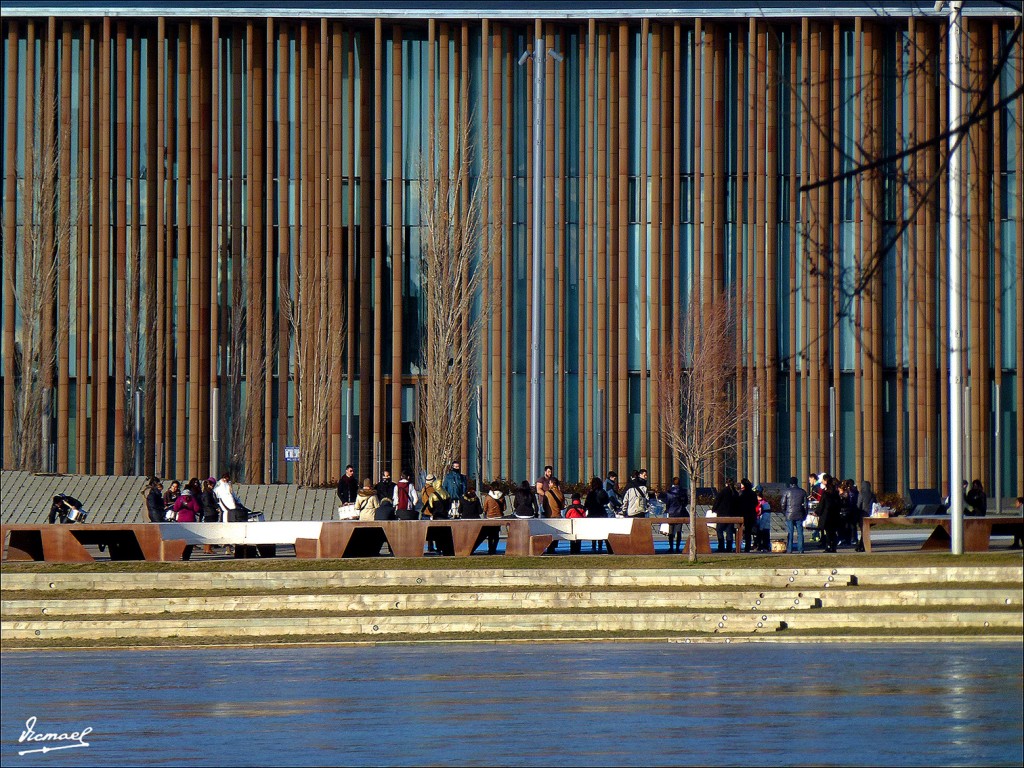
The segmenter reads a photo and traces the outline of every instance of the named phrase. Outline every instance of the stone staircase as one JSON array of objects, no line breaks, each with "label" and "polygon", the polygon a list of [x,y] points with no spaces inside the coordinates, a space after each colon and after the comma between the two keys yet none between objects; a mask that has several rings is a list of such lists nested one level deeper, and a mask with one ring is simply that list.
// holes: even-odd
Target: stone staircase
[{"label": "stone staircase", "polygon": [[0,637],[4,648],[122,645],[196,645],[477,639],[481,640],[629,638],[697,639],[713,637],[778,639],[846,635],[854,639],[964,636],[1020,640],[1024,626],[1022,591],[1024,568],[1012,567],[643,569],[424,569],[288,571],[180,570],[153,572],[14,572],[3,574]]}]

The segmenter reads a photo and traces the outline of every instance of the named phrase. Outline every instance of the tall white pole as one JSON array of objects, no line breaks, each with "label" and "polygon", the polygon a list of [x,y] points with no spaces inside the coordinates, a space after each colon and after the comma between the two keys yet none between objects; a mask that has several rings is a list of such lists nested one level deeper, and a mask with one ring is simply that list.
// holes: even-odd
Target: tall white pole
[{"label": "tall white pole", "polygon": [[962,488],[963,475],[962,454],[963,422],[962,395],[963,391],[961,299],[962,295],[961,214],[961,172],[960,147],[962,135],[957,133],[961,123],[962,51],[961,0],[951,0],[949,7],[948,65],[949,71],[949,109],[948,234],[949,257],[948,261],[949,365],[949,392],[950,414],[949,437],[951,540],[952,554],[963,554],[963,512],[964,502]]},{"label": "tall white pole", "polygon": [[544,140],[545,68],[544,43],[542,38],[537,38],[533,55],[534,77],[533,162],[532,300],[531,368],[530,395],[530,425],[529,478],[532,483],[540,476],[541,458],[541,386],[540,372],[541,360],[540,349],[541,327],[541,288],[543,277],[544,167]]}]

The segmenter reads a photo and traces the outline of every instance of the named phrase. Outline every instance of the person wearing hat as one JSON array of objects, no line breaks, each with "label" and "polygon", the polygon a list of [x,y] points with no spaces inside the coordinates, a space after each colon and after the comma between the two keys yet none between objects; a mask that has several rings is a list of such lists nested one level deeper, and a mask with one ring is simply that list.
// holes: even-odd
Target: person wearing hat
[{"label": "person wearing hat", "polygon": [[[800,488],[798,478],[794,476],[789,479],[789,485],[783,492],[781,498],[781,510],[785,518],[787,533],[786,553],[798,552],[802,554],[804,550],[804,530],[803,523],[807,513],[807,494]],[[794,550],[794,532],[796,532],[797,544],[798,549]]]}]

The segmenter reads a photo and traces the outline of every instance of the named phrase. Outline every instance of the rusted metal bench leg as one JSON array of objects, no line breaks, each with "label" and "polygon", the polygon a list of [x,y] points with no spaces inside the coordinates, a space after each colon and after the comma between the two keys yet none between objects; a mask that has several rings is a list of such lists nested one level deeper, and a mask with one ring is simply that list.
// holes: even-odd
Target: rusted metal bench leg
[{"label": "rusted metal bench leg", "polygon": [[944,523],[935,527],[931,534],[922,545],[921,551],[934,551],[938,550],[945,551],[949,551],[951,547],[951,537]]},{"label": "rusted metal bench leg", "polygon": [[[11,530],[9,534],[9,541],[7,545],[5,559],[11,561],[42,561],[44,557],[41,531]],[[8,532],[4,530],[3,539],[7,538]],[[0,545],[7,542],[0,541]]]}]

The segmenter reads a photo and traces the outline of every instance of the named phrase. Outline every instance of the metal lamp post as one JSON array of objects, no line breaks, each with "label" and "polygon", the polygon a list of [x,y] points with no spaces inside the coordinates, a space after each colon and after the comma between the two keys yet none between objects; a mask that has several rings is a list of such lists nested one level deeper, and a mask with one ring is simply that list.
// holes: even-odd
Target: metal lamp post
[{"label": "metal lamp post", "polygon": [[[532,309],[531,366],[532,376],[530,384],[530,442],[528,458],[528,472],[531,480],[539,477],[541,464],[540,405],[541,401],[540,382],[540,363],[541,289],[543,277],[543,226],[545,134],[544,130],[545,68],[543,38],[537,37],[533,52],[525,51],[517,61],[521,67],[530,59],[534,60],[533,177],[532,184],[533,206],[532,269]],[[565,57],[553,50],[548,50],[547,54],[556,61],[562,61]]]},{"label": "metal lamp post", "polygon": [[[960,147],[963,134],[958,133],[962,122],[962,43],[961,0],[951,0],[948,4],[949,19],[948,64],[950,81],[948,94],[949,144],[948,179],[948,302],[949,392],[950,414],[949,437],[951,540],[952,554],[963,554],[963,458],[962,454],[963,424],[963,383],[962,348],[963,340],[961,310],[962,277],[961,228],[961,170]],[[941,11],[943,3],[941,0],[934,5],[936,12]]]}]

